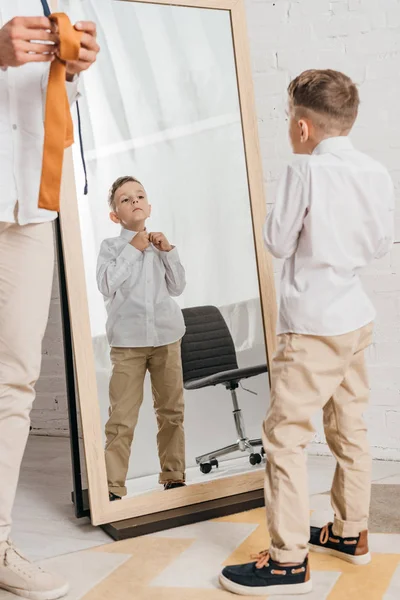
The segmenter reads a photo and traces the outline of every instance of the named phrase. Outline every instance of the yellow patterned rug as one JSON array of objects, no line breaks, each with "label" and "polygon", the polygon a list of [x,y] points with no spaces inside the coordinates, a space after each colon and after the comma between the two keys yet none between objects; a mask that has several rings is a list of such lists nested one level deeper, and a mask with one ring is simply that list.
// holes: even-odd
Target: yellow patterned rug
[{"label": "yellow patterned rug", "polygon": [[[268,546],[269,538],[265,522],[265,513],[262,508],[253,511],[142,538],[124,541],[97,549],[93,552],[122,554],[131,556],[104,581],[84,596],[84,600],[193,600],[225,600],[233,597],[228,593],[219,589],[217,578],[221,565],[248,562],[251,555]],[[365,567],[355,567],[329,556],[311,554],[311,566],[314,583],[314,592],[306,597],[313,600],[400,600],[400,534],[378,534],[379,540],[372,535],[373,562]],[[224,553],[236,543],[236,548],[222,560]],[[384,552],[385,540],[380,538],[388,536],[388,553]]]},{"label": "yellow patterned rug", "polygon": [[[203,523],[196,524],[146,537],[114,543],[94,550],[90,554],[125,556],[125,561],[100,583],[84,596],[84,600],[224,600],[234,597],[219,588],[218,575],[223,565],[247,562],[253,554],[269,546],[264,508]],[[306,597],[312,600],[400,600],[400,503],[396,501],[400,492],[400,486],[374,486],[371,510],[371,530],[370,543],[373,559],[370,565],[363,567],[354,567],[335,558],[311,553],[311,567],[314,586],[314,592]],[[331,510],[329,496],[322,494],[311,497],[312,521],[321,524],[325,523]],[[383,522],[382,515],[390,515]]]}]

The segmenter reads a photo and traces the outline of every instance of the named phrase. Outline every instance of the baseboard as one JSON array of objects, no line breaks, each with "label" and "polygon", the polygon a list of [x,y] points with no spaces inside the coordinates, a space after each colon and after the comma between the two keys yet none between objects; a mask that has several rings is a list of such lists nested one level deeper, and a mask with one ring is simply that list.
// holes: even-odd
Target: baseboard
[{"label": "baseboard", "polygon": [[[381,448],[374,445],[371,449],[372,457],[374,460],[391,461],[396,462],[400,462],[400,448]],[[329,448],[326,443],[319,443],[313,442],[308,448],[308,454],[311,456],[332,456],[331,452]]]},{"label": "baseboard", "polygon": [[38,429],[34,427],[30,429],[30,434],[31,436],[42,437],[47,437],[66,438],[70,439],[70,435],[69,430],[49,429]]}]

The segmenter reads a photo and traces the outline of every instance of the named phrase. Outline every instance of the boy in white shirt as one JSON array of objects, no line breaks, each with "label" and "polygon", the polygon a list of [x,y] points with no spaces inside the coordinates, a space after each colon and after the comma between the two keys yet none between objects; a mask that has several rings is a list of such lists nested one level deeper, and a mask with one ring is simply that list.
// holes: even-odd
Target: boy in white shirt
[{"label": "boy in white shirt", "polygon": [[[287,169],[278,189],[275,205],[266,221],[264,235],[267,248],[276,257],[285,259],[282,276],[278,331],[278,349],[272,364],[271,406],[265,422],[263,439],[267,457],[266,496],[267,515],[271,541],[270,550],[260,553],[257,562],[226,568],[221,575],[221,584],[232,592],[245,595],[294,595],[312,591],[307,549],[331,554],[355,565],[367,564],[371,559],[368,547],[368,524],[371,484],[371,460],[363,414],[367,407],[369,392],[364,352],[371,343],[375,309],[363,289],[359,276],[360,270],[389,251],[393,240],[394,214],[393,184],[386,169],[376,161],[354,149],[348,137],[358,113],[359,97],[357,88],[347,76],[331,70],[310,70],[301,74],[289,86],[290,137],[294,153],[299,155]],[[312,417],[323,409],[326,440],[337,461],[331,495],[335,521],[321,528],[310,528],[306,456],[305,450],[313,435]]]},{"label": "boy in white shirt", "polygon": [[143,399],[145,372],[150,371],[158,430],[157,442],[161,469],[159,481],[166,490],[183,486],[185,481],[185,455],[183,382],[181,360],[181,340],[185,332],[183,315],[178,305],[171,297],[182,294],[186,286],[185,273],[176,248],[170,244],[163,233],[147,233],[146,220],[150,217],[151,211],[146,192],[141,183],[132,177],[121,177],[113,185],[110,191],[111,220],[122,226],[120,237],[105,240],[102,244],[97,267],[98,288],[106,300],[108,316],[107,331],[113,369],[110,385],[110,416],[106,426],[106,448],[105,453],[110,500],[116,500],[126,495],[126,480],[133,437]]}]

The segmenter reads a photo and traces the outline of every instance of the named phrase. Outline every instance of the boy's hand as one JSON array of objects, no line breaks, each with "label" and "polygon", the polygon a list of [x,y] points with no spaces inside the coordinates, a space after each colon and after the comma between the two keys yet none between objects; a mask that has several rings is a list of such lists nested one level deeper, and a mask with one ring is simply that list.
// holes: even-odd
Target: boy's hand
[{"label": "boy's hand", "polygon": [[45,17],[15,17],[0,29],[0,66],[4,68],[11,67],[18,67],[30,62],[51,62],[54,58],[59,40],[57,35],[52,31],[52,25],[49,19]]},{"label": "boy's hand", "polygon": [[133,247],[142,252],[143,252],[149,247],[150,243],[149,238],[149,234],[145,231],[141,232],[140,232],[135,235],[130,243]]},{"label": "boy's hand", "polygon": [[151,243],[159,250],[165,252],[170,252],[173,248],[168,241],[166,237],[163,233],[159,232],[157,233],[150,233],[149,238]]},{"label": "boy's hand", "polygon": [[88,69],[93,64],[96,62],[100,48],[96,41],[97,35],[97,31],[96,24],[92,22],[80,22],[75,25],[75,29],[82,32],[80,55],[78,60],[74,62],[66,62],[67,76],[67,80],[72,80],[74,76]]}]

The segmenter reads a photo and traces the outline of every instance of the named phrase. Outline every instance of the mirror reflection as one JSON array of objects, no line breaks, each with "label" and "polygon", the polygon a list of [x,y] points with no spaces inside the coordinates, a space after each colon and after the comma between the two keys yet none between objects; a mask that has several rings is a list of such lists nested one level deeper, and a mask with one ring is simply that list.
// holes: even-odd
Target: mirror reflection
[{"label": "mirror reflection", "polygon": [[[233,476],[263,468],[261,425],[268,405],[269,387],[250,205],[231,25],[228,11],[145,4],[120,0],[109,3],[109,16],[102,33],[109,49],[98,58],[102,66],[86,78],[83,108],[90,186],[89,197],[79,198],[80,219],[107,472],[110,500]],[[81,189],[82,173],[77,170],[77,190]]]},{"label": "mirror reflection", "polygon": [[165,234],[146,230],[151,209],[144,186],[137,180],[130,176],[117,179],[111,188],[109,199],[111,220],[122,227],[120,235],[106,240],[102,243],[97,266],[97,281],[99,290],[106,300],[108,316],[106,326],[107,336],[111,351],[112,372],[109,389],[110,401],[109,418],[105,426],[106,442],[105,456],[110,499],[114,500],[126,495],[126,480],[132,443],[144,397],[144,382],[147,371],[150,375],[154,408],[158,426],[157,442],[160,471],[159,483],[168,489],[184,486],[186,476],[184,418],[184,399],[180,344],[186,331],[182,311],[172,297],[181,296],[186,286],[185,272],[176,247],[170,244]]}]

